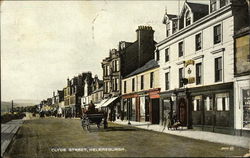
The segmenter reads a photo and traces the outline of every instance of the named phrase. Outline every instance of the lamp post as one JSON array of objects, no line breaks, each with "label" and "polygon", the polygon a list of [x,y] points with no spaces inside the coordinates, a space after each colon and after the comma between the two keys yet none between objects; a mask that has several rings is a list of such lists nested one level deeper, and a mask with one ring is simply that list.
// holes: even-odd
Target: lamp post
[{"label": "lamp post", "polygon": [[128,125],[131,125],[130,120],[131,113],[130,106],[130,102],[128,100],[127,104],[128,102]]},{"label": "lamp post", "polygon": [[[177,97],[176,94],[175,90],[171,95],[171,120],[173,120],[173,122],[176,121],[172,119],[175,119],[173,118],[175,115],[176,111],[174,113],[173,110],[174,108],[172,107],[176,104],[175,103]],[[175,107],[175,109],[176,109],[176,108]],[[173,115],[174,115],[174,116],[173,116]]]}]

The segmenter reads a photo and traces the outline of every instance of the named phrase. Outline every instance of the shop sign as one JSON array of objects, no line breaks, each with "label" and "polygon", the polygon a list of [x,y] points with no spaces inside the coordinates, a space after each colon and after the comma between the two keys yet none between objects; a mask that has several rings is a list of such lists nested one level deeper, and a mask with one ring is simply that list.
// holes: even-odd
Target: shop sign
[{"label": "shop sign", "polygon": [[186,67],[189,65],[194,65],[195,63],[195,61],[193,60],[187,60],[187,62],[186,60],[184,64],[185,66]]},{"label": "shop sign", "polygon": [[195,82],[195,77],[191,77],[187,78],[188,80],[188,84],[196,83]]}]

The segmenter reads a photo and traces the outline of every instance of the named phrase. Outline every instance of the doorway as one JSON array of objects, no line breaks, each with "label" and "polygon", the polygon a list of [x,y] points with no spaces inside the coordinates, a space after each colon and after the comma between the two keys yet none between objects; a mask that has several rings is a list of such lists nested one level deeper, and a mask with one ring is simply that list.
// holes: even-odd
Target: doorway
[{"label": "doorway", "polygon": [[160,113],[159,106],[159,99],[154,99],[150,100],[152,101],[152,124],[159,124],[160,119],[159,118],[159,111]]},{"label": "doorway", "polygon": [[186,126],[187,124],[187,104],[185,99],[184,98],[180,98],[178,102],[179,112],[179,120],[182,125],[182,126]]}]

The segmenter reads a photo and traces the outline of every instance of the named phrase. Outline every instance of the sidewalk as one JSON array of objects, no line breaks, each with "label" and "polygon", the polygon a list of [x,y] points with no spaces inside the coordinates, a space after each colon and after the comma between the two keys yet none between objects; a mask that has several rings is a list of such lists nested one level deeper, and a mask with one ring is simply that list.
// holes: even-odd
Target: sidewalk
[{"label": "sidewalk", "polygon": [[7,149],[11,143],[20,127],[23,123],[23,120],[19,119],[21,120],[13,120],[4,124],[1,124],[1,156],[2,158],[4,154]]},{"label": "sidewalk", "polygon": [[[174,135],[181,136],[189,138],[203,140],[211,142],[224,144],[246,148],[250,150],[250,138],[246,137],[229,135],[225,134],[216,133],[203,131],[189,130],[185,129],[173,130],[169,130],[166,128],[163,132],[163,126],[159,125],[153,125],[147,122],[140,122],[130,121],[131,125],[132,126],[143,129],[150,130],[154,131],[161,132]],[[126,121],[116,120],[114,123],[125,125],[128,125],[128,121]]]}]

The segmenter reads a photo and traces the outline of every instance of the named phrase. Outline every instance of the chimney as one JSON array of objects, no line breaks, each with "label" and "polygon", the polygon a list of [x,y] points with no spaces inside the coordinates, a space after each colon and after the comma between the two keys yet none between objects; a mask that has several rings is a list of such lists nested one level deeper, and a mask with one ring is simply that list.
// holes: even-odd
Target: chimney
[{"label": "chimney", "polygon": [[68,77],[67,80],[67,86],[70,86],[70,82]]},{"label": "chimney", "polygon": [[139,42],[142,41],[146,40],[147,41],[153,41],[154,38],[153,33],[154,35],[154,31],[151,26],[138,26],[138,29],[136,30],[137,34],[137,39]]},{"label": "chimney", "polygon": [[154,31],[151,26],[138,26],[138,29],[136,30],[137,34],[138,48],[138,57],[137,68],[141,67],[142,66],[152,59],[154,59],[154,52],[155,48],[154,37]]}]

